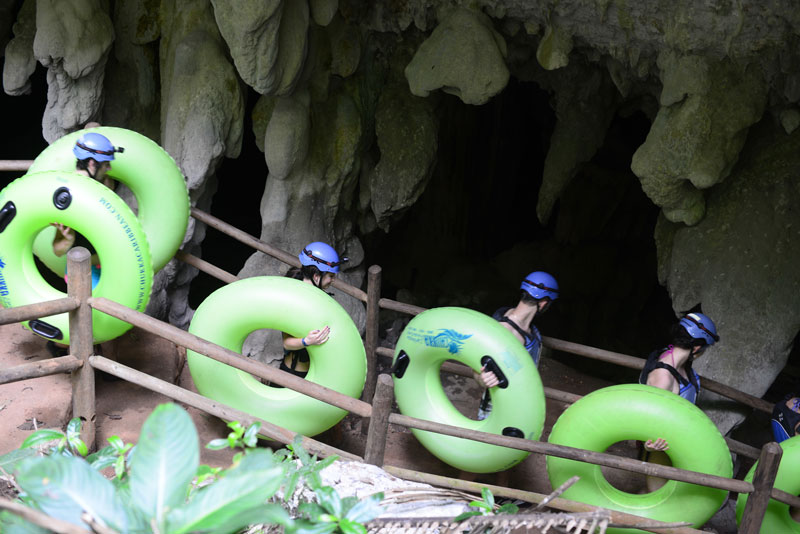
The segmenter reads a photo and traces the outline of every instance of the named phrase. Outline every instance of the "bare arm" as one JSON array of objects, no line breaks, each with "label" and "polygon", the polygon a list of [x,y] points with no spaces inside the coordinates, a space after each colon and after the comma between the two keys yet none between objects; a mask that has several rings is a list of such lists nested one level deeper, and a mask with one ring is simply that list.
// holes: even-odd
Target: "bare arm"
[{"label": "bare arm", "polygon": [[75,243],[76,235],[74,230],[60,223],[52,223],[50,224],[56,228],[56,233],[52,245],[53,251],[56,256],[61,257],[69,251]]},{"label": "bare arm", "polygon": [[324,343],[328,340],[330,333],[330,326],[325,326],[324,328],[320,329],[311,330],[305,337],[301,338],[292,337],[284,333],[283,341],[283,345],[286,350],[295,351],[311,345],[320,345]]}]

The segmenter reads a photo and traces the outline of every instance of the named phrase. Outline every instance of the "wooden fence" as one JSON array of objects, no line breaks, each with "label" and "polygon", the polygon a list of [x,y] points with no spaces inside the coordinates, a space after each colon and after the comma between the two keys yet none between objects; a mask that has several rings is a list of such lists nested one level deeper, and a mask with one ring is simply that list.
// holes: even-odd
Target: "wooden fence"
[{"label": "wooden fence", "polygon": [[[658,465],[599,452],[589,451],[532,440],[490,434],[392,413],[393,381],[389,375],[376,376],[376,356],[391,355],[391,349],[377,348],[379,309],[389,309],[414,315],[422,312],[422,308],[380,297],[380,267],[369,268],[366,293],[337,279],[333,285],[367,305],[366,345],[368,360],[368,378],[363,400],[355,399],[238,354],[187,332],[104,298],[92,297],[89,252],[77,246],[68,253],[68,294],[66,298],[7,309],[0,309],[0,324],[7,324],[69,312],[70,355],[42,362],[31,363],[0,371],[0,384],[63,372],[72,372],[73,381],[73,414],[83,420],[82,438],[93,448],[95,441],[95,404],[94,369],[99,369],[226,420],[239,420],[246,424],[260,420],[264,436],[287,445],[295,438],[295,433],[102,357],[93,355],[91,310],[95,309],[132,324],[213,359],[369,419],[364,458],[306,437],[302,438],[305,449],[322,456],[337,455],[374,464],[405,477],[460,489],[481,487],[464,481],[404,470],[383,464],[388,424],[394,424],[521,450],[580,461],[750,495],[740,529],[743,534],[757,533],[770,498],[800,508],[800,498],[773,487],[782,449],[775,443],[766,444],[756,456],[753,448],[739,443],[742,453],[760,457],[753,483]],[[634,368],[642,368],[642,359],[546,337],[545,346]],[[300,264],[294,256],[274,248],[194,208],[191,216],[291,265]],[[680,534],[699,531],[685,527],[669,526],[611,510],[613,523],[631,524],[632,520],[646,521],[640,528],[647,531]],[[760,410],[772,409],[765,401],[703,378],[706,388]],[[238,278],[182,251],[176,257],[229,283]],[[545,496],[494,486],[495,494],[535,502]],[[556,499],[548,503],[549,507],[571,512],[595,510],[589,505]],[[571,403],[578,396],[546,388],[547,397]],[[448,364],[443,370],[472,375],[465,367]]]}]

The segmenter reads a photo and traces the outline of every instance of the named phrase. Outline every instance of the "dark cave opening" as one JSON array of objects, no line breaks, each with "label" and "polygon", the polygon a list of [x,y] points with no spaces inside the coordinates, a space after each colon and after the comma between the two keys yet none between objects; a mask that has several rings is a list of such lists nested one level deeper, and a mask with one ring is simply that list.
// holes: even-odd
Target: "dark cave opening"
[{"label": "dark cave opening", "polygon": [[[416,304],[426,307],[451,305],[468,307],[490,314],[499,306],[516,304],[521,278],[535,269],[553,273],[561,284],[562,296],[536,323],[545,335],[643,357],[664,340],[667,329],[675,319],[666,289],[658,283],[653,233],[659,209],[645,196],[637,178],[630,170],[631,156],[647,135],[651,121],[641,113],[615,117],[602,146],[591,161],[583,165],[562,195],[546,225],[540,223],[535,213],[542,172],[556,118],[547,94],[535,84],[512,79],[504,91],[482,106],[466,106],[453,96],[443,96],[437,167],[423,195],[386,234],[380,231],[363,237],[366,253],[366,265],[377,264],[383,267],[382,294],[402,300],[411,296]],[[635,374],[576,356],[558,354],[565,363],[605,377],[635,381]]]}]

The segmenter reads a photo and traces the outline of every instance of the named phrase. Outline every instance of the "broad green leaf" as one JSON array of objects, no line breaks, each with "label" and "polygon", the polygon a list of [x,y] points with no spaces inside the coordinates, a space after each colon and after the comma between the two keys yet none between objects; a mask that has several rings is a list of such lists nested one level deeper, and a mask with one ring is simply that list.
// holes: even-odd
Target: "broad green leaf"
[{"label": "broad green leaf", "polygon": [[481,501],[472,501],[468,504],[471,508],[472,507],[478,508],[485,511],[490,511],[492,510],[485,502]]},{"label": "broad green leaf", "polygon": [[0,531],[4,534],[49,534],[50,531],[37,526],[8,511],[2,511],[0,514]]},{"label": "broad green leaf", "polygon": [[23,442],[20,448],[27,448],[32,447],[55,440],[63,439],[65,436],[62,432],[49,429],[41,429],[29,435]]},{"label": "broad green leaf", "polygon": [[115,435],[111,435],[107,440],[117,453],[121,454],[125,453],[133,447],[133,443],[125,444],[121,438]]},{"label": "broad green leaf", "polygon": [[119,457],[113,447],[109,446],[101,450],[88,456],[86,459],[95,470],[100,471],[106,468],[114,465]]},{"label": "broad green leaf", "polygon": [[458,522],[459,522],[470,517],[482,515],[481,512],[475,511],[467,511],[469,512],[464,512],[460,514],[453,519],[453,521]]},{"label": "broad green leaf", "polygon": [[329,486],[324,486],[316,489],[315,493],[318,499],[320,505],[333,515],[340,518],[342,515],[342,501],[337,491],[333,488]]},{"label": "broad green leaf", "polygon": [[383,498],[383,493],[377,493],[366,498],[360,501],[347,512],[345,518],[352,521],[356,521],[362,523],[369,521],[380,515],[383,511],[383,508],[379,505]]},{"label": "broad green leaf", "polygon": [[0,456],[0,469],[8,473],[12,473],[21,462],[26,459],[35,457],[38,453],[36,451],[29,448],[21,448],[12,451],[4,455]]},{"label": "broad green leaf", "polygon": [[338,523],[316,523],[304,520],[296,520],[293,527],[289,527],[285,529],[286,534],[328,534],[332,533],[338,529]]},{"label": "broad green leaf", "polygon": [[214,530],[215,525],[235,523],[237,517],[255,507],[264,506],[265,501],[274,494],[279,487],[282,479],[283,469],[277,466],[264,470],[240,470],[230,473],[225,477],[210,485],[200,489],[189,503],[170,512],[167,517],[168,533],[173,534],[181,534],[190,532]]},{"label": "broad green leaf", "polygon": [[339,527],[341,531],[345,534],[367,534],[367,529],[360,523],[353,521],[349,520],[345,518],[339,521]]},{"label": "broad green leaf", "polygon": [[191,532],[194,534],[208,533],[213,534],[222,534],[235,533],[250,525],[267,524],[275,524],[283,526],[285,528],[292,525],[293,521],[287,512],[277,504],[268,503],[266,504],[261,504],[237,514],[231,517],[227,520],[221,519],[219,521],[211,522],[205,527],[199,526],[195,526]]},{"label": "broad green leaf", "polygon": [[208,443],[205,448],[212,450],[219,450],[229,448],[229,443],[227,439],[219,438],[220,439],[215,439]]},{"label": "broad green leaf", "polygon": [[146,420],[141,431],[139,441],[130,459],[130,490],[134,505],[138,507],[145,516],[156,521],[156,525],[162,526],[169,510],[176,508],[183,504],[190,483],[196,472],[199,462],[199,449],[197,432],[187,412],[175,404],[162,404],[156,408]]},{"label": "broad green leaf", "polygon": [[250,447],[255,447],[257,444],[257,440],[258,432],[261,427],[261,422],[257,422],[250,425],[246,430],[243,436],[242,440],[245,446]]},{"label": "broad green leaf", "polygon": [[489,509],[493,509],[495,502],[493,494],[489,488],[483,487],[482,490],[482,497],[485,503],[488,505]]},{"label": "broad green leaf", "polygon": [[515,504],[510,502],[508,502],[502,505],[501,505],[496,514],[515,514],[519,511],[519,507]]},{"label": "broad green leaf", "polygon": [[314,502],[301,502],[298,507],[298,512],[308,518],[312,521],[316,522],[320,521],[320,517],[327,514],[327,511],[318,504]]},{"label": "broad green leaf", "polygon": [[51,456],[33,459],[21,466],[16,478],[17,482],[30,499],[44,512],[54,517],[85,527],[80,518],[81,514],[85,511],[101,522],[118,531],[125,531],[128,527],[128,517],[124,504],[116,493],[113,485],[101,475],[90,467],[85,460],[74,457]]}]

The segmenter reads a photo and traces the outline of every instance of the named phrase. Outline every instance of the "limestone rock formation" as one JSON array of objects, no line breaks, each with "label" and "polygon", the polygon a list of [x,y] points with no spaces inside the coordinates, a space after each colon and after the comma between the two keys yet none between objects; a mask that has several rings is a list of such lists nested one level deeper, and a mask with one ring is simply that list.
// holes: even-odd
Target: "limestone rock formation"
[{"label": "limestone rock formation", "polygon": [[[214,11],[219,29],[226,42],[237,69],[243,81],[262,94],[285,94],[291,92],[296,83],[305,59],[307,33],[309,21],[309,7],[307,1],[293,1],[271,0],[266,2],[254,0],[213,0]],[[330,7],[318,6],[315,13],[330,11]]]},{"label": "limestone rock formation", "polygon": [[36,34],[33,44],[33,52],[38,61],[48,69],[48,105],[43,116],[43,131],[45,139],[51,142],[68,132],[76,129],[98,116],[103,98],[104,69],[114,37],[113,25],[108,13],[103,10],[98,0],[72,0],[68,2],[49,0],[37,1],[36,12]]},{"label": "limestone rock formation", "polygon": [[[699,304],[704,312],[715,319],[721,341],[696,363],[699,373],[726,384],[736,384],[744,390],[758,396],[767,389],[784,364],[800,326],[800,220],[797,207],[800,203],[800,182],[797,178],[797,170],[800,166],[800,131],[787,136],[780,126],[768,121],[754,130],[753,141],[742,154],[740,164],[723,185],[714,188],[708,196],[706,217],[698,224],[690,227],[661,219],[656,234],[659,251],[659,278],[668,286],[676,310],[688,310]],[[710,403],[717,408],[715,416],[724,428],[729,428],[736,420],[723,412],[731,408],[730,403]]]},{"label": "limestone rock formation", "polygon": [[[238,78],[233,67],[229,62],[210,7],[204,0],[163,3],[169,24],[162,29],[162,43],[160,48],[162,145],[179,164],[186,178],[192,203],[207,209],[213,193],[208,184],[222,158],[238,156],[241,146],[244,115],[244,102]],[[189,279],[177,273],[179,279],[171,291],[170,321],[183,326],[187,325],[191,315],[187,300]],[[192,250],[203,240],[203,231],[194,233],[195,226],[191,220],[184,248]],[[182,265],[180,271],[191,272],[188,266]]]},{"label": "limestone rock formation", "polygon": [[504,61],[507,52],[504,39],[492,26],[492,22],[485,14],[460,7],[446,17],[419,48],[405,70],[412,95],[425,97],[433,90],[441,88],[445,92],[456,95],[466,104],[482,104],[505,87],[509,77],[509,72]]},{"label": "limestone rock formation", "polygon": [[700,221],[705,211],[702,190],[724,180],[730,172],[747,137],[747,129],[761,118],[766,102],[766,90],[761,73],[754,68],[736,66],[728,61],[713,62],[701,57],[677,57],[664,53],[659,59],[662,75],[661,109],[654,122],[647,139],[633,157],[632,170],[640,177],[644,190],[653,201],[662,208],[667,219],[692,225]]},{"label": "limestone rock formation", "polygon": [[37,61],[33,54],[33,41],[35,37],[36,29],[35,15],[36,11],[36,0],[26,0],[22,6],[13,27],[14,38],[10,40],[5,49],[5,60],[3,70],[3,86],[6,93],[14,96],[26,94],[30,91],[30,77],[34,72]]},{"label": "limestone rock formation", "polygon": [[[435,258],[450,269],[453,257],[470,256],[475,271],[460,278],[472,282],[488,276],[480,267],[510,256],[529,263],[544,260],[585,270],[593,246],[603,258],[585,278],[604,277],[638,304],[645,302],[640,279],[630,281],[607,243],[593,243],[580,251],[567,249],[575,233],[591,234],[630,193],[628,166],[663,219],[656,229],[660,275],[678,312],[698,304],[718,321],[723,339],[702,371],[759,395],[764,392],[785,361],[798,331],[797,296],[797,144],[800,121],[800,12],[790,0],[723,2],[534,2],[519,0],[266,0],[134,0],[110,3],[97,0],[27,0],[16,4],[13,35],[5,49],[3,89],[13,96],[27,92],[37,63],[47,70],[47,106],[42,113],[42,136],[49,142],[92,121],[139,130],[165,147],[185,173],[193,206],[209,210],[224,159],[238,157],[244,143],[256,143],[270,169],[260,206],[261,239],[293,253],[310,241],[325,240],[352,259],[341,277],[358,285],[363,280],[366,242],[380,244],[423,196],[437,174],[443,135],[459,132],[459,124],[440,130],[443,117],[464,103],[465,116],[496,102],[515,83],[533,83],[548,96],[554,115],[539,149],[548,155],[538,168],[522,149],[515,175],[526,176],[525,199],[534,199],[540,221],[572,219],[548,243],[523,243],[515,256],[513,243],[485,258],[468,248],[470,224],[453,224],[446,259]],[[186,295],[196,270],[173,262],[158,276],[149,312],[185,327],[192,314]],[[638,138],[635,156],[624,158],[625,173],[591,168],[622,115],[653,124]],[[284,267],[258,252],[245,263],[239,276],[281,274]],[[624,248],[655,218],[629,216],[614,230]],[[598,298],[572,311],[611,316],[623,309],[623,300]],[[610,190],[608,206],[576,200],[575,184],[587,184],[585,173],[597,178],[585,193]],[[200,255],[205,228],[191,220],[183,249]],[[337,293],[358,324],[363,324],[363,304]],[[652,270],[652,258],[641,253],[634,265]],[[254,356],[265,360],[262,343],[252,343]],[[251,113],[253,138],[245,134],[246,113]],[[490,190],[494,177],[486,177],[476,188]],[[0,23],[4,43],[11,22]],[[455,156],[471,162],[470,155],[454,150]],[[480,215],[504,219],[508,212]],[[479,119],[463,126],[480,130]],[[485,150],[497,152],[497,137]]]}]

